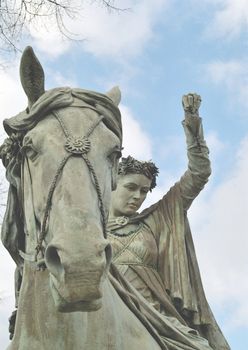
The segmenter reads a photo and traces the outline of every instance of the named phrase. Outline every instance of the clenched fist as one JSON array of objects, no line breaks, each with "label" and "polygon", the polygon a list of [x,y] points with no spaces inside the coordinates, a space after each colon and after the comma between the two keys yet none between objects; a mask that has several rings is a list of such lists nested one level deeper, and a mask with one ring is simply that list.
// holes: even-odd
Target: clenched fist
[{"label": "clenched fist", "polygon": [[182,103],[185,113],[185,125],[187,125],[195,137],[196,135],[197,137],[200,128],[201,120],[199,117],[199,109],[201,102],[201,97],[195,93],[190,93],[186,95],[183,95],[182,99]]},{"label": "clenched fist", "polygon": [[201,102],[201,96],[196,94],[197,93],[190,93],[186,95],[183,95],[182,99],[182,103],[185,113],[185,118],[187,118],[189,116],[199,117],[199,109]]}]

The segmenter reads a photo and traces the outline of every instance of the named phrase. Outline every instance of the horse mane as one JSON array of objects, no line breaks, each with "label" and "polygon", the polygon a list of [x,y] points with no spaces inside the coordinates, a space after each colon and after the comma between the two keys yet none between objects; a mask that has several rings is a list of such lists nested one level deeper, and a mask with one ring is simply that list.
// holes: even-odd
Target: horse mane
[{"label": "horse mane", "polygon": [[6,177],[9,182],[9,186],[7,204],[2,226],[1,238],[4,245],[18,266],[23,265],[23,258],[19,255],[19,250],[25,250],[25,237],[23,216],[22,209],[21,180],[21,173],[22,155],[20,151],[22,144],[22,139],[26,133],[37,125],[39,121],[43,119],[54,110],[75,105],[75,101],[79,102],[80,108],[88,108],[93,110],[103,117],[103,123],[119,138],[122,144],[122,134],[121,115],[119,109],[107,95],[101,94],[96,92],[80,89],[73,89],[66,87],[52,89],[45,92],[31,107],[13,117],[4,120],[3,124],[6,132],[9,136],[0,148],[0,157],[6,169]]}]

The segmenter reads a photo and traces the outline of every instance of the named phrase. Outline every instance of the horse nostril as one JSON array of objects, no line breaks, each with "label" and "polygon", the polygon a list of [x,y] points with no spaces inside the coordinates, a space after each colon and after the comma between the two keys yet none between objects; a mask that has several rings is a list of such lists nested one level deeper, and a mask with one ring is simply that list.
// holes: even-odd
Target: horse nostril
[{"label": "horse nostril", "polygon": [[60,257],[56,247],[52,246],[48,246],[45,253],[45,259],[47,267],[52,274],[58,279],[60,279],[59,278],[63,272],[63,269]]}]

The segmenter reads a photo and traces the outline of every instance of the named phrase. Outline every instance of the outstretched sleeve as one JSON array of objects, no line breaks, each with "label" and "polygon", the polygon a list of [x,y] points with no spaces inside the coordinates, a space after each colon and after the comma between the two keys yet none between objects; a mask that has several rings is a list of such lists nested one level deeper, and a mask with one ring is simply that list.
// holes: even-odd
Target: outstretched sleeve
[{"label": "outstretched sleeve", "polygon": [[211,173],[210,161],[208,156],[209,152],[208,148],[204,139],[203,130],[202,125],[201,118],[191,117],[187,117],[187,119],[182,122],[184,129],[186,137],[187,148],[188,162],[188,169],[181,178],[179,182],[180,187],[183,206],[184,210],[187,210],[190,206],[195,197],[196,197],[203,188],[207,181]]}]

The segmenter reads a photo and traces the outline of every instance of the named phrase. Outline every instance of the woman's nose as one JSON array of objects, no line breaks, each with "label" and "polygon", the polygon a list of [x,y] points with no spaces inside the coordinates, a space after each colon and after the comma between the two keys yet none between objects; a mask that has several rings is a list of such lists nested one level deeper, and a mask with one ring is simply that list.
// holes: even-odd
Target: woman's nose
[{"label": "woman's nose", "polygon": [[140,190],[139,192],[138,190],[134,192],[133,197],[133,198],[138,199],[140,198]]}]

